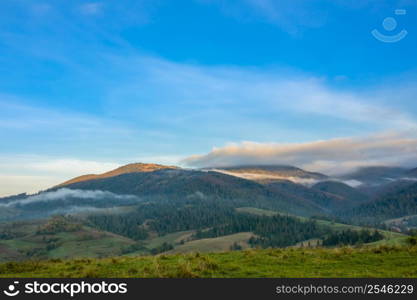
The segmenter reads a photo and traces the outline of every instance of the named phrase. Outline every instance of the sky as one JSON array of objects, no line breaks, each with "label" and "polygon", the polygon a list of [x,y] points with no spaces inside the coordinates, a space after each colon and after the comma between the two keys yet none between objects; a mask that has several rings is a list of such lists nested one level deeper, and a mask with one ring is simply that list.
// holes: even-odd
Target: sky
[{"label": "sky", "polygon": [[369,165],[398,165],[417,168],[417,0],[239,0],[164,0],[101,0],[1,0],[0,9],[0,196],[42,190],[78,175],[104,172],[130,162],[149,162],[194,167],[215,167],[242,164],[291,164],[311,170],[336,174]]}]

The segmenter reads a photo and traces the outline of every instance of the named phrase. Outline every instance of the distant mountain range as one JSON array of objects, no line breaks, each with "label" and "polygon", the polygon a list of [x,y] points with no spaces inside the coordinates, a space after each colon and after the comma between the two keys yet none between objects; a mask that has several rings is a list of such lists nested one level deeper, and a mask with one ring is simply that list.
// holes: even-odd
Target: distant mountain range
[{"label": "distant mountain range", "polygon": [[[118,175],[113,177],[74,183],[65,186],[70,189],[91,190],[104,190],[119,194],[130,194],[149,199],[163,201],[167,198],[171,201],[180,201],[195,198],[224,200],[239,206],[254,206],[284,211],[295,214],[308,215],[324,213],[327,209],[314,201],[319,197],[301,197],[293,192],[288,192],[288,188],[274,186],[269,184],[263,184],[235,176],[213,171],[188,170],[180,169],[165,169],[147,173],[134,173]],[[305,190],[304,186],[287,181],[291,188]],[[324,193],[321,197],[328,197]]]},{"label": "distant mountain range", "polygon": [[[366,167],[360,168],[350,173],[338,176],[330,176],[320,173],[307,171],[293,166],[275,165],[247,165],[242,166],[219,168],[209,168],[193,171],[208,171],[221,173],[254,181],[261,183],[267,183],[286,180],[299,184],[310,186],[323,181],[341,182],[355,187],[362,186],[361,188],[365,188],[371,186],[377,186],[401,180],[417,180],[417,168],[413,169],[409,169],[400,167],[386,167],[382,166],[374,167]],[[58,185],[57,187],[61,187],[70,185],[74,183],[83,182],[98,179],[109,178],[124,174],[137,173],[149,173],[160,170],[187,170],[174,166],[167,166],[156,164],[132,163],[102,174],[89,174],[76,177]]]},{"label": "distant mountain range", "polygon": [[[139,199],[149,201],[182,201],[195,198],[223,200],[236,206],[251,206],[276,210],[302,216],[323,215],[336,215],[340,218],[347,216],[342,212],[349,211],[348,216],[353,217],[352,210],[370,202],[377,203],[388,194],[393,195],[400,187],[402,192],[412,184],[416,169],[408,169],[396,167],[367,167],[339,177],[331,177],[319,173],[306,171],[292,166],[241,166],[218,169],[193,170],[155,164],[133,163],[105,173],[96,175],[84,175],[69,180],[35,196],[31,196],[24,194],[0,199],[0,203],[9,203],[5,208],[8,217],[27,218],[30,207],[32,218],[68,210],[77,211],[80,207],[97,208],[112,207],[116,205],[129,205]],[[79,201],[75,194],[65,195],[65,201],[51,202],[45,208],[46,201],[39,201],[42,197],[46,198],[62,188],[85,191],[103,191],[111,193],[105,195],[106,201],[97,200],[97,198],[85,198]],[[115,195],[131,195],[138,198],[118,199]],[[358,186],[346,184],[354,180]]]},{"label": "distant mountain range", "polygon": [[[311,239],[324,239],[342,225],[332,226],[334,221],[350,224],[380,227],[386,224],[396,224],[396,230],[405,230],[417,223],[413,216],[417,214],[417,185],[416,170],[392,167],[373,167],[363,168],[342,176],[334,177],[289,166],[242,166],[217,169],[184,169],[179,167],[137,163],[127,165],[103,174],[79,176],[35,195],[23,194],[0,198],[0,225],[4,224],[5,231],[0,233],[0,249],[5,249],[11,253],[8,257],[30,258],[37,255],[41,257],[54,257],[55,247],[70,254],[73,250],[63,238],[67,233],[71,238],[72,243],[80,243],[78,235],[82,235],[83,243],[91,242],[98,243],[94,255],[101,255],[104,244],[122,240],[125,246],[109,248],[109,252],[113,251],[151,253],[170,251],[175,246],[177,250],[199,243],[199,239],[245,236],[248,240],[241,241],[245,247],[251,246],[272,247],[293,245],[299,242]],[[54,224],[47,234],[33,230],[35,224]],[[31,243],[31,247],[12,252],[14,243]],[[56,219],[58,215],[65,219]],[[402,218],[408,222],[401,222]]]},{"label": "distant mountain range", "polygon": [[417,178],[417,168],[413,168],[415,169],[410,170],[405,173],[406,175],[412,177]]},{"label": "distant mountain range", "polygon": [[409,169],[398,167],[363,167],[351,173],[341,176],[341,179],[348,180],[356,180],[363,184],[368,185],[377,185],[411,177],[416,177],[417,173],[416,169],[411,170]]}]

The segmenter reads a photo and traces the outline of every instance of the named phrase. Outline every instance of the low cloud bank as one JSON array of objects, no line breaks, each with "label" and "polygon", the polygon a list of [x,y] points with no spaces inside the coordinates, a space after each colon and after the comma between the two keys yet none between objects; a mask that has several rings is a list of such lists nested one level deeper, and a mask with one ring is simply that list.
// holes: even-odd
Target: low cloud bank
[{"label": "low cloud bank", "polygon": [[83,190],[63,188],[55,191],[47,192],[32,196],[22,199],[15,200],[7,203],[0,204],[0,206],[7,207],[11,207],[19,205],[24,205],[41,202],[60,201],[73,198],[79,199],[98,200],[129,200],[131,201],[140,200],[140,198],[136,196],[132,195],[120,195],[112,193],[107,191],[95,190]]},{"label": "low cloud bank", "polygon": [[185,166],[204,168],[217,168],[244,165],[290,165],[300,167],[309,171],[320,172],[329,175],[340,175],[361,167],[370,166],[401,166],[412,168],[417,166],[417,140],[415,136],[404,133],[386,133],[360,138],[342,138],[303,143],[293,143],[289,144],[279,143],[263,143],[249,142],[233,143],[221,148],[215,148],[207,154],[201,155],[195,155],[187,158],[182,161]]}]

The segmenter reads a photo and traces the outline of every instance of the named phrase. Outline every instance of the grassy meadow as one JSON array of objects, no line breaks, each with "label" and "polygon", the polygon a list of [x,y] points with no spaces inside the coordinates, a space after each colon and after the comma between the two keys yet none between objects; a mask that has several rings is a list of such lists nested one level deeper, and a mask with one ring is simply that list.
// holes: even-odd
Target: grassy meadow
[{"label": "grassy meadow", "polygon": [[105,277],[185,278],[243,278],[288,277],[292,278],[303,277],[417,277],[417,246],[382,246],[366,246],[358,248],[347,247],[330,249],[318,248],[256,249],[248,249],[241,251],[232,251],[216,253],[197,253],[134,257],[129,256],[98,259],[90,258],[67,260],[56,259],[40,261],[34,261],[12,262],[0,264],[0,277]]}]

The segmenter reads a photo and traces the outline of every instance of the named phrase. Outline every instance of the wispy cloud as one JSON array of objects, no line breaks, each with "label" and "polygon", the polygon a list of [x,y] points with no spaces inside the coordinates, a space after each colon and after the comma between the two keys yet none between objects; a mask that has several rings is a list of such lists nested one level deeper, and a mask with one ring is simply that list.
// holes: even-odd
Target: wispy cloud
[{"label": "wispy cloud", "polygon": [[99,2],[89,2],[91,3],[87,3],[80,5],[80,11],[82,14],[89,15],[96,15],[100,13],[101,13],[104,4]]},{"label": "wispy cloud", "polygon": [[39,105],[34,106],[26,103],[18,97],[12,95],[0,94],[0,128],[9,129],[23,129],[21,130],[45,129],[53,127],[53,130],[64,130],[67,132],[72,131],[77,134],[88,131],[109,131],[128,132],[128,128],[113,123],[110,125],[108,120],[90,114],[49,108],[44,108]]},{"label": "wispy cloud", "polygon": [[[320,116],[339,119],[357,123],[371,124],[377,129],[391,129],[395,128],[408,129],[417,127],[417,123],[412,115],[403,111],[396,109],[395,105],[389,105],[381,95],[376,93],[381,87],[371,87],[375,92],[362,92],[351,90],[343,90],[332,88],[326,79],[294,71],[275,69],[264,69],[246,68],[230,66],[220,66],[210,67],[194,64],[184,64],[171,62],[166,60],[143,56],[117,59],[117,64],[122,65],[125,72],[130,75],[130,79],[112,90],[111,98],[126,99],[116,101],[129,105],[140,104],[143,95],[153,95],[156,101],[168,106],[187,107],[188,114],[172,114],[170,109],[165,111],[171,121],[191,118],[194,116],[200,118],[216,115],[229,118],[228,126],[233,126],[232,119],[238,115],[242,117],[262,111],[266,111],[279,117],[285,112],[295,113],[305,117]],[[401,101],[403,94],[400,87],[395,87],[396,95],[391,94],[391,103],[397,103],[393,99]],[[140,85],[141,92],[137,93]],[[233,106],[233,110],[227,110]]]},{"label": "wispy cloud", "polygon": [[0,203],[0,207],[9,207],[22,206],[30,204],[42,202],[61,201],[70,198],[82,199],[97,200],[117,200],[138,201],[141,199],[137,196],[131,195],[120,195],[112,193],[107,191],[93,190],[82,190],[63,188],[55,191],[48,192],[42,193],[38,195],[30,196],[26,198],[12,201],[5,203]]},{"label": "wispy cloud", "polygon": [[364,137],[343,138],[303,143],[286,144],[276,143],[265,144],[252,142],[245,142],[232,144],[219,148],[214,148],[209,154],[191,156],[182,162],[187,165],[198,167],[218,167],[242,165],[266,165],[270,164],[299,166],[308,170],[321,172],[332,175],[342,174],[358,167],[366,166],[387,165],[413,167],[417,166],[417,136],[395,133],[386,133]]},{"label": "wispy cloud", "polygon": [[[199,0],[199,2],[205,3],[216,4],[225,14],[246,22],[252,20],[265,22],[276,25],[283,30],[291,34],[297,34],[307,28],[317,28],[326,25],[332,18],[331,12],[332,8],[339,7],[343,9],[362,9],[365,7],[371,6],[374,10],[380,7],[388,6],[385,1],[375,0],[365,0],[361,1],[349,0],[320,0],[316,1],[304,0],[253,0],[233,1],[211,0]],[[402,5],[415,5],[412,0],[396,0],[391,2],[392,5],[396,4],[399,8]]]}]

